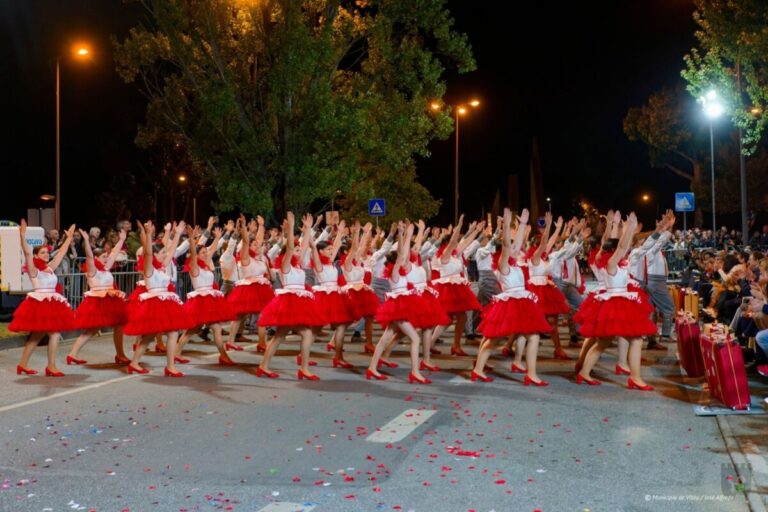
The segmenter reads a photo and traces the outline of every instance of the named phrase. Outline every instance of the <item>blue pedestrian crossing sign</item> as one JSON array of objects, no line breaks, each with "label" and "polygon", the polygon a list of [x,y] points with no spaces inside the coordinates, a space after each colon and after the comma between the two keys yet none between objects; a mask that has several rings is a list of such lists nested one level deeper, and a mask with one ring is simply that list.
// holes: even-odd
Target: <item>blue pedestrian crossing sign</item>
[{"label": "blue pedestrian crossing sign", "polygon": [[675,193],[675,212],[693,212],[695,209],[695,202],[694,193],[690,192],[686,192],[682,193]]},{"label": "blue pedestrian crossing sign", "polygon": [[371,216],[386,216],[386,203],[384,199],[376,198],[378,199],[370,199],[368,202],[368,214]]}]

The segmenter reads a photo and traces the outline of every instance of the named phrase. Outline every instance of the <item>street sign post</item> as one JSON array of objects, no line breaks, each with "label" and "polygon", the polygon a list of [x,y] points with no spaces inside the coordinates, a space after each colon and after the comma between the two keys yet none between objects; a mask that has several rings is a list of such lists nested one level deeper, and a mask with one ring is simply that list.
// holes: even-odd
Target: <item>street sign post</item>
[{"label": "street sign post", "polygon": [[682,193],[675,193],[675,212],[683,212],[683,228],[684,234],[687,230],[687,212],[691,212],[695,211],[695,197],[693,192],[684,192]]},{"label": "street sign post", "polygon": [[386,215],[386,203],[385,199],[379,198],[375,198],[368,201],[368,215],[376,217],[376,226],[378,229],[378,218]]}]

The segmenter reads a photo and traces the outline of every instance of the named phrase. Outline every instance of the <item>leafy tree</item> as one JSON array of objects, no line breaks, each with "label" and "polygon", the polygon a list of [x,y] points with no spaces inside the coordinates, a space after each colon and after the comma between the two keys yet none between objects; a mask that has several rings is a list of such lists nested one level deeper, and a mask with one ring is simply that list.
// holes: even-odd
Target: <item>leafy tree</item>
[{"label": "leafy tree", "polygon": [[[697,194],[698,204],[703,205],[708,204],[701,201],[706,197],[710,197],[704,182],[703,164],[705,156],[709,154],[693,134],[688,125],[689,112],[692,102],[680,87],[674,90],[666,89],[652,95],[644,106],[630,108],[623,122],[624,131],[630,141],[641,141],[648,146],[650,166],[667,169],[690,182],[692,191]],[[694,223],[700,227],[703,222],[702,209],[697,207]]]},{"label": "leafy tree", "polygon": [[700,29],[695,33],[699,45],[685,56],[686,68],[681,72],[688,84],[688,91],[698,99],[711,89],[715,89],[722,98],[735,125],[742,129],[743,153],[748,156],[756,150],[767,121],[766,116],[754,114],[765,112],[768,103],[768,4],[764,0],[695,0],[694,19]]},{"label": "leafy tree", "polygon": [[453,22],[443,0],[141,0],[150,14],[151,26],[135,27],[123,42],[114,41],[118,72],[127,83],[138,80],[149,99],[146,124],[139,128],[138,145],[149,148],[169,138],[180,138],[190,157],[217,189],[220,209],[238,208],[254,212],[274,211],[280,219],[288,209],[302,210],[318,199],[330,199],[340,188],[353,211],[360,211],[368,197],[386,197],[394,209],[412,217],[433,215],[439,205],[416,180],[414,156],[428,156],[427,144],[434,138],[447,138],[452,128],[450,112],[429,114],[428,102],[445,94],[443,75],[448,66],[462,72],[473,70],[475,65],[466,37],[453,31]]}]

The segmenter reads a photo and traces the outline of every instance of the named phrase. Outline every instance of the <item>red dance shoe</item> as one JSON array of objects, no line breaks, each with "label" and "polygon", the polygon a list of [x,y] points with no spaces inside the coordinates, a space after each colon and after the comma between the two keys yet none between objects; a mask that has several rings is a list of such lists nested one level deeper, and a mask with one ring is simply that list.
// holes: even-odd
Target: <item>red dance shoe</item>
[{"label": "red dance shoe", "polygon": [[256,348],[255,353],[259,353],[259,354],[267,352],[266,351],[266,345],[258,344]]},{"label": "red dance shoe", "polygon": [[17,365],[16,370],[17,375],[25,374],[28,375],[34,375],[38,373],[37,371],[29,368],[26,368],[20,365]]},{"label": "red dance shoe", "polygon": [[66,375],[59,371],[53,371],[46,367],[45,371],[45,375],[48,377],[63,377]]},{"label": "red dance shoe", "polygon": [[128,364],[127,369],[129,374],[137,373],[140,374],[148,374],[149,370],[148,369],[140,368],[137,369],[130,364]]},{"label": "red dance shoe", "polygon": [[554,359],[559,360],[571,360],[571,357],[563,350],[562,349],[554,351]]},{"label": "red dance shoe", "polygon": [[243,348],[239,346],[234,344],[235,343],[229,343],[229,342],[225,344],[225,350],[243,351]]},{"label": "red dance shoe", "polygon": [[548,381],[541,380],[537,382],[532,379],[527,375],[526,375],[524,380],[524,384],[525,386],[534,385],[538,387],[544,387],[549,385]]},{"label": "red dance shoe", "polygon": [[314,381],[320,380],[319,376],[306,374],[303,370],[299,369],[297,375],[299,382],[303,379]]},{"label": "red dance shoe", "polygon": [[630,378],[629,378],[627,383],[628,385],[628,389],[635,389],[643,391],[650,391],[654,390],[654,387],[650,385],[644,385],[642,386],[636,383]]},{"label": "red dance shoe", "polygon": [[430,379],[426,378],[420,378],[416,377],[413,373],[409,373],[408,379],[411,384],[415,383],[424,384],[431,384],[432,382]]},{"label": "red dance shoe", "polygon": [[389,368],[398,368],[400,364],[381,358],[378,363],[377,367],[385,366]]},{"label": "red dance shoe", "polygon": [[78,359],[70,355],[66,355],[66,364],[69,365],[80,365],[85,364],[88,362],[86,360]]},{"label": "red dance shoe", "polygon": [[128,364],[132,361],[128,358],[123,356],[116,355],[114,359],[116,365],[117,364]]},{"label": "red dance shoe", "polygon": [[184,377],[185,375],[184,373],[180,372],[173,372],[166,367],[164,369],[164,375],[167,377]]},{"label": "red dance shoe", "polygon": [[617,364],[615,367],[615,375],[631,375],[631,372],[628,370],[626,370],[619,365]]},{"label": "red dance shoe", "polygon": [[174,356],[174,362],[176,363],[183,364],[187,364],[191,361],[189,359],[178,356]]},{"label": "red dance shoe", "polygon": [[596,386],[601,385],[601,382],[597,380],[590,379],[582,376],[581,374],[577,374],[576,377],[576,383],[579,384],[585,383],[591,386]]},{"label": "red dance shoe", "polygon": [[275,372],[266,371],[261,368],[262,367],[257,367],[256,374],[256,376],[260,378],[260,377],[264,376],[268,378],[273,379],[279,378],[279,374]]},{"label": "red dance shoe", "polygon": [[230,359],[226,359],[221,355],[219,355],[218,362],[219,365],[226,366],[235,366],[236,364],[235,362]]},{"label": "red dance shoe", "polygon": [[474,382],[478,380],[482,382],[492,382],[494,379],[491,377],[486,376],[482,376],[478,374],[473,370],[472,369],[471,376],[471,381]]},{"label": "red dance shoe", "polygon": [[328,342],[326,345],[326,350],[327,352],[331,352],[335,351],[335,346],[332,342]]},{"label": "red dance shoe", "polygon": [[450,351],[451,355],[458,356],[467,356],[470,355],[463,351],[464,350],[460,347],[456,348],[457,347],[451,347]]},{"label": "red dance shoe", "polygon": [[338,367],[350,369],[353,368],[353,365],[346,361],[342,359],[333,358],[332,365],[333,363],[333,368],[337,368]]},{"label": "red dance shoe", "polygon": [[427,363],[426,362],[422,360],[420,363],[419,368],[421,371],[426,370],[430,371],[435,372],[441,371],[442,370],[438,367],[434,365]]},{"label": "red dance shoe", "polygon": [[511,372],[514,373],[527,373],[527,370],[518,366],[514,363],[512,363],[511,366]]},{"label": "red dance shoe", "polygon": [[369,369],[366,369],[366,379],[369,380],[373,378],[377,380],[386,380],[389,378],[385,375],[375,373]]}]

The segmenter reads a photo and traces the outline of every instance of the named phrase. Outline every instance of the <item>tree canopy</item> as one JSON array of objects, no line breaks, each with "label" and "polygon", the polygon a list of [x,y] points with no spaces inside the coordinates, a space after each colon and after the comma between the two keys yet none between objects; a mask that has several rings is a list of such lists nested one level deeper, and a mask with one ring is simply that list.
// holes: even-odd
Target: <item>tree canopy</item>
[{"label": "tree canopy", "polygon": [[733,122],[743,130],[743,152],[748,155],[756,150],[767,121],[765,113],[768,106],[768,4],[764,0],[695,0],[696,9],[694,19],[699,28],[695,34],[699,45],[685,56],[686,68],[681,72],[688,84],[688,91],[696,98],[701,97],[714,88],[722,99]]},{"label": "tree canopy", "polygon": [[118,71],[126,82],[138,81],[148,98],[146,123],[138,129],[137,143],[146,149],[176,139],[215,187],[220,209],[239,209],[255,212],[274,212],[280,219],[288,209],[304,210],[317,201],[328,200],[340,189],[351,211],[361,211],[368,197],[389,198],[392,215],[432,216],[439,205],[416,180],[414,156],[428,156],[427,144],[434,138],[446,138],[453,128],[450,112],[429,112],[429,102],[445,94],[444,74],[448,68],[465,73],[476,66],[466,36],[455,31],[444,0],[141,0],[150,15],[149,25],[133,28],[123,42],[114,41]]}]

